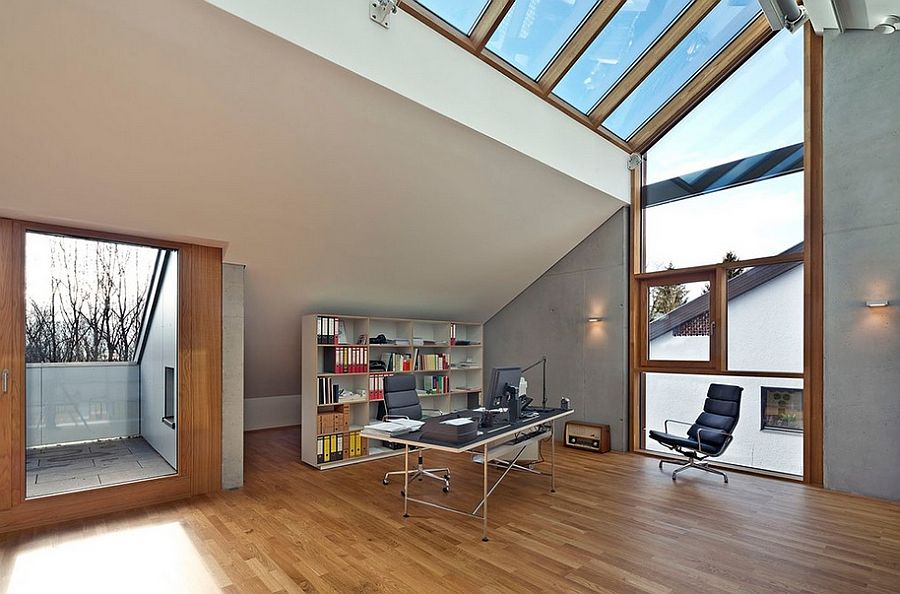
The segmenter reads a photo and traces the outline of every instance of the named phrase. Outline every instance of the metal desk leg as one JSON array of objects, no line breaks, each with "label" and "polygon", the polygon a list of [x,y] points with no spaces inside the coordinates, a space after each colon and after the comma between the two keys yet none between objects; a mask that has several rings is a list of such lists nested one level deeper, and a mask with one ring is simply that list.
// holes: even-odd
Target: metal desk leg
[{"label": "metal desk leg", "polygon": [[408,509],[408,497],[409,475],[409,445],[404,445],[404,489],[403,493],[404,497],[404,511],[403,518],[409,518]]},{"label": "metal desk leg", "polygon": [[550,451],[551,463],[551,493],[555,493],[555,441],[554,428],[555,424],[551,421],[550,436],[550,445],[551,453]]},{"label": "metal desk leg", "polygon": [[488,527],[488,445],[486,442],[483,447],[483,517],[483,536],[482,540],[486,542],[489,540],[487,535]]}]

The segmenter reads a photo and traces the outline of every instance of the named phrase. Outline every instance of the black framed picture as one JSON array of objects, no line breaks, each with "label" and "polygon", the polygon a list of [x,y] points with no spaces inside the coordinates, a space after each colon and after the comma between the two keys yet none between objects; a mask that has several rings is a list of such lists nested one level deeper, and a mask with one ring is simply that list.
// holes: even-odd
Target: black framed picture
[{"label": "black framed picture", "polygon": [[768,430],[801,433],[803,432],[803,405],[802,400],[803,390],[796,388],[770,387],[762,386],[761,391],[761,430]]}]

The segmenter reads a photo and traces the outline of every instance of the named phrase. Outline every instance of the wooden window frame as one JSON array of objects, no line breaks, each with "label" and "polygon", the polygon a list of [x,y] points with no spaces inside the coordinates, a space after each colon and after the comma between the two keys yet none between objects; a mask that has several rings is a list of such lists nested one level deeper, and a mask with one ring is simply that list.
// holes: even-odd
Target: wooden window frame
[{"label": "wooden window frame", "polygon": [[[800,252],[726,263],[657,272],[644,272],[642,191],[645,181],[645,160],[632,170],[630,267],[631,271],[629,309],[629,391],[630,451],[659,457],[661,453],[644,450],[644,374],[654,372],[696,374],[704,372],[690,366],[664,367],[642,365],[642,351],[647,337],[642,322],[642,283],[654,278],[678,279],[697,272],[713,269],[723,276],[729,268],[767,265],[801,261],[804,267],[804,310],[803,373],[727,370],[727,350],[719,351],[725,358],[719,369],[705,373],[711,375],[750,377],[793,378],[803,379],[804,441],[802,482],[815,486],[823,486],[824,468],[823,453],[824,329],[822,165],[823,161],[823,42],[807,23],[804,35],[804,250]],[[652,134],[642,138],[641,154],[645,155],[647,149],[729,75],[741,63],[771,38],[754,29],[755,42],[745,47],[741,59],[734,59],[731,69],[722,69],[714,83],[704,86],[703,91],[671,117]],[[779,479],[798,480],[781,473],[721,464],[735,470]],[[716,300],[724,300],[721,306],[727,314],[727,295],[719,291]],[[727,342],[727,319],[726,323],[719,337]]]}]

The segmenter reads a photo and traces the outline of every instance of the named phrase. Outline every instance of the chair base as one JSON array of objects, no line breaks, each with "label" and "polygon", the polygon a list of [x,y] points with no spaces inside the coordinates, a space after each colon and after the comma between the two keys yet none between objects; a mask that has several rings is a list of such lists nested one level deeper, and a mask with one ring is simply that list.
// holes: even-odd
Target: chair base
[{"label": "chair base", "polygon": [[728,484],[728,478],[727,474],[709,466],[709,463],[701,461],[694,457],[689,457],[687,463],[685,464],[677,460],[670,460],[664,459],[659,461],[659,467],[661,471],[664,464],[674,464],[680,466],[672,472],[671,478],[674,482],[677,478],[677,474],[691,468],[718,475],[724,478],[724,483]]},{"label": "chair base", "polygon": [[450,468],[437,468],[425,469],[423,459],[420,455],[417,462],[416,468],[408,471],[394,471],[386,473],[383,479],[383,485],[389,485],[391,476],[398,476],[409,475],[409,482],[417,479],[421,480],[426,477],[444,482],[442,489],[445,494],[450,491]]}]

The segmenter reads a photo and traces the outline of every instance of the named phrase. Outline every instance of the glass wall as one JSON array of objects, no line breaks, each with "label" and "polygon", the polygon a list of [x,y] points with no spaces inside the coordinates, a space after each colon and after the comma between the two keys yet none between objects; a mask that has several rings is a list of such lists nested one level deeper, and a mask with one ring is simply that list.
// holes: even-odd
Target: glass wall
[{"label": "glass wall", "polygon": [[[645,182],[641,199],[643,273],[637,278],[641,296],[642,352],[639,366],[644,423],[641,439],[646,450],[669,451],[648,436],[650,429],[663,430],[666,418],[692,422],[699,416],[710,382],[742,386],[741,417],[730,446],[719,461],[797,476],[803,476],[804,238],[803,107],[803,36],[782,30],[646,152]],[[723,3],[706,17],[716,22],[717,32],[706,43],[731,35],[745,16],[737,6]],[[683,434],[686,428],[670,424],[671,432]]]}]

